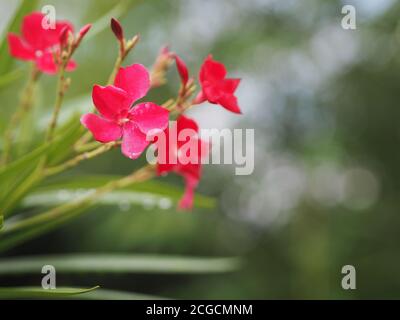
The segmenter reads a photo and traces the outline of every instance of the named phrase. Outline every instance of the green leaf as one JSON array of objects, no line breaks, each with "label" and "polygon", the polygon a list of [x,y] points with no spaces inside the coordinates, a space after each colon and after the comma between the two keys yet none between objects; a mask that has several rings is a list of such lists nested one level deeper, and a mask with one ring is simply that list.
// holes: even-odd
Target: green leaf
[{"label": "green leaf", "polygon": [[[121,291],[117,290],[101,289],[96,290],[79,295],[77,298],[87,300],[165,300],[168,298],[151,295],[137,293]],[[71,297],[75,299],[77,297]]]},{"label": "green leaf", "polygon": [[11,83],[21,77],[24,73],[24,69],[22,68],[17,68],[13,70],[8,72],[7,73],[0,76],[0,88],[1,88]]},{"label": "green leaf", "polygon": [[38,0],[22,0],[19,6],[15,12],[13,17],[10,21],[8,26],[2,36],[0,47],[0,58],[1,56],[0,65],[0,74],[5,74],[11,71],[13,61],[12,57],[8,54],[7,41],[5,40],[7,32],[19,32],[21,23],[24,16],[34,10],[37,6]]},{"label": "green leaf", "polygon": [[65,123],[56,130],[56,140],[59,141],[54,141],[53,146],[48,155],[48,160],[47,162],[49,166],[58,164],[68,158],[73,152],[73,146],[77,139],[83,135],[84,129],[79,120],[80,115],[76,115],[72,117]]},{"label": "green leaf", "polygon": [[[24,201],[24,206],[37,205],[45,205],[45,206],[57,204],[64,202],[83,194],[91,189],[99,187],[110,181],[121,178],[123,176],[109,175],[82,175],[75,177],[60,178],[43,184],[37,187],[34,192]],[[168,200],[172,205],[178,202],[184,192],[183,187],[179,187],[157,180],[149,180],[111,193],[103,198],[100,203],[117,205],[128,202],[132,204],[149,205],[159,205],[168,209]],[[215,207],[216,203],[216,199],[196,193],[194,201],[195,207],[207,209],[211,209]]]},{"label": "green leaf", "polygon": [[21,158],[0,169],[0,202],[2,210],[6,207],[6,203],[8,198],[10,194],[14,192],[16,187],[26,180],[27,176],[30,175],[38,163],[43,154],[49,150],[51,146],[50,144],[46,144],[37,148]]},{"label": "green leaf", "polygon": [[0,230],[0,251],[5,251],[17,245],[54,229],[63,224],[69,220],[85,211],[91,204],[90,202],[88,203],[78,203],[78,205],[69,205],[69,204],[52,209],[41,214],[21,221],[15,220],[18,222],[23,224],[23,226],[17,230],[9,230],[9,224],[6,224],[2,230]]},{"label": "green leaf", "polygon": [[[71,122],[73,117],[80,123],[78,116],[82,116],[83,110],[89,111],[93,105],[90,93],[65,100],[60,111],[58,118],[57,124],[61,127]],[[36,125],[38,130],[45,131],[51,119],[53,111],[53,105],[50,105],[43,109],[47,110],[46,114],[42,115],[40,119],[39,118]]]},{"label": "green leaf", "polygon": [[140,255],[104,254],[72,254],[70,255],[38,256],[0,259],[0,275],[23,274],[37,273],[45,265],[49,264],[54,266],[58,273],[114,273],[118,274],[127,273],[151,273],[174,274],[200,274],[232,272],[238,269],[241,261],[237,258],[222,258],[188,257],[182,256]]},{"label": "green leaf", "polygon": [[36,169],[39,162],[44,156],[48,156],[48,163],[53,164],[66,158],[71,152],[70,147],[81,134],[79,121],[74,117],[66,126],[58,130],[55,138],[51,143],[42,145],[30,153],[0,170],[0,191],[1,189],[0,200],[1,207],[5,214],[9,213],[35,184],[39,182],[42,178],[40,174]]},{"label": "green leaf", "polygon": [[87,289],[77,288],[72,288],[64,287],[66,288],[46,289],[34,287],[0,287],[0,299],[14,299],[19,298],[23,299],[30,298],[61,298],[87,293],[92,291],[98,288],[98,286],[91,288]]},{"label": "green leaf", "polygon": [[[81,214],[90,207],[102,202],[97,199],[95,202],[89,197],[84,198],[85,192],[90,191],[85,189],[85,185],[91,185],[92,192],[94,187],[102,186],[108,182],[118,180],[109,178],[108,176],[106,180],[90,178],[84,176],[82,182],[78,182],[77,179],[72,181],[73,186],[76,182],[79,187],[72,193],[64,187],[60,189],[55,189],[58,196],[54,198],[54,194],[44,192],[54,192],[54,189],[49,189],[49,184],[46,191],[37,191],[28,196],[25,200],[23,204],[28,205],[43,205],[55,204],[55,200],[60,205],[38,215],[28,218],[18,220],[19,216],[15,216],[14,222],[10,223],[6,222],[4,227],[0,232],[0,251],[9,249],[19,244],[56,228]],[[132,185],[132,186],[103,195],[100,199],[109,203],[116,204],[124,204],[128,200],[138,202],[144,205],[152,204],[156,204],[162,207],[169,207],[171,203],[177,202],[182,195],[183,191],[178,188],[156,181],[148,181]],[[213,206],[215,202],[214,199],[197,195],[195,198],[195,205],[209,208]],[[98,184],[93,185],[94,181]]]}]

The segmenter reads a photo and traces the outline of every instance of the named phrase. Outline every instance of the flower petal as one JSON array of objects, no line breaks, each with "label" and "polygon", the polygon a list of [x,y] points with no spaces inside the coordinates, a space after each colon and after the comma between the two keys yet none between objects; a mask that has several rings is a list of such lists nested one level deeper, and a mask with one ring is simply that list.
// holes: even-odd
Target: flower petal
[{"label": "flower petal", "polygon": [[59,36],[61,31],[64,27],[68,27],[73,33],[73,27],[69,22],[63,21],[55,22],[53,29],[50,24],[47,29],[45,27],[49,24],[48,17],[43,14],[39,12],[33,12],[33,13],[24,17],[22,27],[22,34],[24,38],[31,46],[37,50],[44,50],[50,47],[59,43]]},{"label": "flower petal", "polygon": [[203,103],[203,102],[207,101],[207,99],[203,91],[204,90],[200,90],[196,97],[195,98],[192,103],[194,105]]},{"label": "flower petal", "polygon": [[150,79],[149,74],[147,70],[143,65],[139,64],[134,64],[125,68],[120,68],[116,76],[114,83],[115,86],[122,89],[128,93],[132,100],[132,102],[144,97],[147,93],[150,87]]},{"label": "flower petal", "polygon": [[189,174],[185,175],[184,174],[185,184],[185,191],[183,196],[180,200],[178,205],[179,209],[186,210],[191,210],[193,206],[194,198],[194,192],[199,180],[195,177]]},{"label": "flower petal", "polygon": [[187,117],[183,115],[180,115],[177,119],[177,128],[178,134],[181,130],[186,129],[191,129],[197,132],[199,131],[198,125],[197,124],[194,120]]},{"label": "flower petal", "polygon": [[85,127],[91,131],[95,139],[96,140],[104,143],[114,141],[120,139],[122,135],[122,130],[120,126],[113,122],[109,121],[94,114],[89,113],[82,116],[81,118],[81,122]]},{"label": "flower petal", "polygon": [[215,104],[219,102],[217,102],[224,93],[221,86],[217,83],[211,83],[211,84],[208,82],[203,84],[202,93],[203,91],[204,95],[209,102]]},{"label": "flower petal", "polygon": [[174,170],[175,165],[174,164],[170,164],[166,163],[166,164],[157,163],[157,175],[163,175]]},{"label": "flower petal", "polygon": [[47,35],[47,40],[52,44],[50,45],[58,44],[60,39],[61,32],[62,32],[64,28],[66,28],[72,33],[74,32],[74,28],[72,24],[68,21],[57,21],[56,24],[56,28],[54,29],[48,29],[53,31],[51,34]]},{"label": "flower petal", "polygon": [[35,53],[33,49],[22,39],[18,36],[12,33],[9,33],[7,37],[8,41],[10,54],[14,57],[17,58],[24,60],[34,60],[35,58]]},{"label": "flower petal", "polygon": [[235,113],[240,114],[241,114],[241,111],[238,105],[237,99],[234,95],[230,94],[225,94],[220,97],[217,102],[219,104],[228,110]]},{"label": "flower petal", "polygon": [[137,159],[142,153],[150,142],[146,140],[146,135],[131,121],[125,124],[123,128],[122,152],[126,156],[131,159]]},{"label": "flower petal", "polygon": [[75,61],[71,59],[72,60],[69,60],[67,65],[66,67],[66,71],[70,72],[75,70],[77,66],[77,65]]},{"label": "flower petal", "polygon": [[36,58],[36,64],[38,69],[43,72],[49,74],[55,74],[57,71],[57,66],[55,62],[54,61],[53,53],[49,51],[46,51]]},{"label": "flower petal", "polygon": [[97,85],[94,85],[92,92],[92,99],[95,106],[102,116],[109,120],[117,121],[126,117],[127,114],[130,107],[131,101],[126,92],[123,90],[114,86],[107,86],[105,87]]},{"label": "flower petal", "polygon": [[221,63],[217,61],[213,60],[211,55],[209,55],[206,59],[201,67],[199,77],[202,84],[205,82],[217,82],[223,80],[225,77],[227,72],[225,66]]},{"label": "flower petal", "polygon": [[44,36],[44,32],[45,30],[42,26],[42,22],[45,17],[43,13],[37,12],[33,12],[33,13],[24,17],[22,24],[22,34],[25,40],[34,48],[38,50],[46,49],[49,46]]},{"label": "flower petal", "polygon": [[141,103],[132,108],[129,113],[135,123],[141,131],[145,134],[154,134],[165,129],[168,125],[169,111],[162,107],[150,102]]},{"label": "flower petal", "polygon": [[231,78],[233,79],[225,79],[222,84],[222,87],[225,92],[233,94],[236,90],[241,80],[242,79],[237,79]]}]

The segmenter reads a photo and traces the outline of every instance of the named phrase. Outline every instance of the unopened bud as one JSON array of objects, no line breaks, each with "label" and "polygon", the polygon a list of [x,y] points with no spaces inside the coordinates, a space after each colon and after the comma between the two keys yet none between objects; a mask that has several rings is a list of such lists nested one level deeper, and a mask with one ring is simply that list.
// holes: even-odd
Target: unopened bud
[{"label": "unopened bud", "polygon": [[121,25],[119,21],[114,18],[112,18],[111,21],[111,28],[114,34],[119,41],[123,41],[124,36],[123,34],[123,30]]},{"label": "unopened bud", "polygon": [[165,73],[166,75],[167,70],[173,61],[173,54],[169,51],[169,47],[168,46],[164,46],[160,51],[154,64],[152,68],[151,77],[151,84],[152,88],[160,86],[166,82]]},{"label": "unopened bud", "polygon": [[182,85],[184,87],[186,87],[187,81],[188,83],[189,76],[187,67],[185,63],[179,56],[175,54],[174,56],[176,63],[177,69],[181,79]]},{"label": "unopened bud", "polygon": [[88,24],[86,25],[80,29],[79,33],[78,34],[79,38],[83,38],[88,31],[89,31],[92,26],[92,24]]},{"label": "unopened bud", "polygon": [[59,37],[60,45],[62,48],[67,46],[68,42],[68,41],[70,30],[68,26],[65,26],[61,31]]}]

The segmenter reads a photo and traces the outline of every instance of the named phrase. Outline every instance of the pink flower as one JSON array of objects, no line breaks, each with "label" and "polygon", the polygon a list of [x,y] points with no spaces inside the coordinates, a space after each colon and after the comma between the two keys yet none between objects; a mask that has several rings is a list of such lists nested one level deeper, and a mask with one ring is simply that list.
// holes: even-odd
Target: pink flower
[{"label": "pink flower", "polygon": [[201,67],[199,76],[202,90],[196,100],[196,104],[206,100],[213,104],[218,104],[234,113],[242,113],[238,105],[237,99],[234,93],[240,82],[240,79],[232,79],[226,78],[227,71],[223,64],[213,59],[210,54],[206,59]]},{"label": "pink flower", "polygon": [[[47,74],[53,74],[57,72],[57,65],[54,59],[54,55],[59,55],[60,51],[60,36],[62,31],[67,29],[71,32],[73,32],[73,27],[68,21],[57,21],[55,25],[55,29],[44,29],[42,26],[42,22],[45,17],[41,12],[35,12],[24,17],[21,30],[22,36],[19,36],[13,33],[8,33],[8,42],[11,55],[18,59],[28,61],[34,61],[38,69]],[[70,71],[74,70],[76,66],[75,62],[71,60],[65,70]]]},{"label": "pink flower", "polygon": [[114,85],[110,85],[105,87],[97,85],[93,86],[92,96],[93,102],[100,115],[92,114],[86,114],[81,117],[81,122],[85,127],[91,131],[95,139],[100,142],[105,143],[118,140],[122,138],[122,153],[133,160],[139,157],[149,143],[146,138],[146,134],[150,136],[167,128],[169,113],[166,109],[151,102],[140,103],[132,107],[133,102],[145,96],[150,88],[149,74],[146,68],[140,64],[134,64],[125,68],[120,68],[115,80]]},{"label": "pink flower", "polygon": [[[208,143],[198,138],[198,133],[199,129],[197,123],[193,120],[185,116],[181,115],[177,118],[176,127],[177,138],[183,130],[187,130],[188,135],[186,141],[179,141],[178,139],[170,140],[170,134],[171,128],[167,128],[165,131],[165,145],[158,146],[158,157],[157,170],[158,176],[172,171],[182,176],[185,181],[185,192],[179,203],[179,208],[184,209],[191,209],[193,205],[194,191],[201,177],[201,167],[202,169],[201,159],[208,155],[209,147]],[[193,154],[189,154],[184,146],[189,143],[196,144],[197,153]]]}]

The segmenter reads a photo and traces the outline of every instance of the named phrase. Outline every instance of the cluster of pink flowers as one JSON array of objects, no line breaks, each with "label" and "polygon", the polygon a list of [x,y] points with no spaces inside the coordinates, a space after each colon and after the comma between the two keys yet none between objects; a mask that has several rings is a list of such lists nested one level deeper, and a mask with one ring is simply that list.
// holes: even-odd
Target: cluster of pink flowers
[{"label": "cluster of pink flowers", "polygon": [[[122,140],[121,149],[123,154],[131,159],[137,159],[144,151],[149,144],[156,141],[149,141],[147,137],[163,131],[168,138],[169,129],[168,124],[170,114],[167,109],[152,102],[143,102],[133,105],[135,101],[145,97],[151,87],[149,71],[142,64],[133,64],[126,67],[121,67],[116,75],[114,83],[106,86],[94,85],[92,92],[92,100],[99,114],[90,113],[84,114],[81,118],[81,122],[93,135],[94,139],[102,143]],[[49,74],[56,73],[59,65],[57,61],[66,37],[74,29],[69,22],[61,21],[57,22],[55,29],[44,30],[41,24],[44,17],[41,13],[32,13],[24,18],[21,32],[22,36],[9,33],[8,38],[11,55],[18,59],[34,61],[39,71]],[[199,77],[201,89],[190,105],[197,105],[206,101],[212,104],[217,104],[234,113],[241,113],[235,93],[241,79],[226,78],[227,72],[225,66],[209,55],[200,68]],[[168,156],[164,162],[158,161],[156,169],[159,176],[173,171],[183,177],[185,182],[185,192],[179,204],[180,208],[189,209],[193,206],[194,191],[200,181],[202,165],[200,159],[206,156],[209,150],[208,146],[204,147],[205,143],[196,134],[189,138],[202,146],[198,148],[198,154],[190,155],[196,160],[189,163],[180,160],[180,149],[185,142],[172,143],[167,139],[165,144],[166,154],[177,154],[177,161],[170,161]],[[163,54],[175,60],[177,68],[181,81],[181,88],[186,88],[189,82],[195,81],[189,78],[189,71],[184,61],[177,55],[164,49]],[[198,134],[199,128],[195,121],[179,112],[176,124],[177,135],[183,130],[191,129]],[[117,22],[113,19],[112,26],[114,33],[121,36],[117,40],[122,41],[123,30]],[[66,67],[67,72],[72,70],[77,66],[74,61],[70,60]],[[78,33],[82,37],[86,33],[89,27],[85,27]],[[175,109],[181,112],[179,104]]]},{"label": "cluster of pink flowers", "polygon": [[[57,71],[60,57],[61,47],[65,42],[68,36],[74,29],[71,23],[67,21],[56,21],[54,28],[43,29],[42,22],[46,18],[41,12],[35,12],[24,17],[21,30],[21,36],[11,33],[8,34],[8,42],[11,55],[16,58],[22,60],[35,62],[37,69],[47,74],[55,74]],[[77,39],[81,39],[86,33],[90,29],[91,25],[86,25],[79,31]],[[76,64],[74,60],[69,60],[66,69],[68,71],[72,71],[76,68]]]}]

